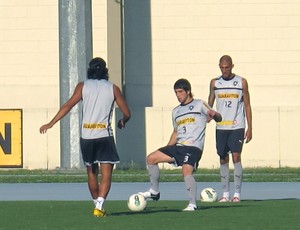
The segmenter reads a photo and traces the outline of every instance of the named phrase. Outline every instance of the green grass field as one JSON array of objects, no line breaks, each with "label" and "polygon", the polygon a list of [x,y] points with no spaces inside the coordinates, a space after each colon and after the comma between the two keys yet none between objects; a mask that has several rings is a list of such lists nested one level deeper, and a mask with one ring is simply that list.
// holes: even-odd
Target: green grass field
[{"label": "green grass field", "polygon": [[254,201],[247,200],[240,203],[201,203],[200,210],[193,212],[183,212],[180,210],[186,206],[186,201],[149,201],[146,209],[141,212],[131,212],[127,207],[126,201],[106,201],[105,206],[109,216],[102,218],[96,218],[92,216],[93,204],[89,201],[22,201],[16,202],[4,201],[0,202],[0,214],[1,218],[0,229],[10,230],[14,229],[31,230],[39,230],[46,229],[61,230],[66,229],[70,230],[85,229],[90,230],[97,229],[112,230],[116,229],[121,230],[151,230],[160,229],[164,230],[205,229],[220,229],[241,230],[250,229],[261,230],[268,229],[272,230],[277,229],[299,229],[300,223],[300,200],[276,200]]},{"label": "green grass field", "polygon": [[[2,169],[0,172],[0,183],[70,183],[81,182],[86,183],[87,178],[85,169],[78,169],[66,170],[62,169],[52,170],[37,170],[15,169]],[[283,168],[245,168],[243,174],[243,182],[300,182],[300,168],[290,168],[287,167]],[[113,175],[113,182],[148,182],[149,179],[147,170],[129,169],[127,170],[114,170]],[[214,182],[220,182],[219,169],[205,169],[199,168],[194,175],[197,181]],[[176,169],[174,170],[161,170],[160,182],[175,182],[182,181],[182,175],[180,169]],[[231,176],[233,173],[231,169]]]},{"label": "green grass field", "polygon": [[[95,229],[112,230],[116,229],[121,230],[154,230],[158,229],[174,230],[197,229],[240,230],[251,229],[255,230],[294,229],[300,229],[300,200],[291,199],[287,200],[265,200],[261,201],[247,200],[240,203],[200,203],[200,210],[193,212],[182,212],[181,210],[186,207],[188,201],[149,201],[146,210],[137,213],[129,211],[126,201],[106,201],[105,208],[109,215],[104,218],[96,218],[92,216],[93,205],[91,201],[0,201],[0,230],[11,230],[15,229],[30,230],[40,230],[44,229],[59,230],[91,230]],[[59,183],[86,182],[86,170],[30,170],[0,170],[0,183]],[[249,168],[244,170],[244,182],[300,182],[300,168]],[[143,182],[148,180],[147,170],[115,170],[113,176],[113,182]],[[215,182],[220,180],[218,169],[199,169],[195,175],[197,181]],[[161,182],[171,182],[182,181],[180,170],[162,170]]]}]

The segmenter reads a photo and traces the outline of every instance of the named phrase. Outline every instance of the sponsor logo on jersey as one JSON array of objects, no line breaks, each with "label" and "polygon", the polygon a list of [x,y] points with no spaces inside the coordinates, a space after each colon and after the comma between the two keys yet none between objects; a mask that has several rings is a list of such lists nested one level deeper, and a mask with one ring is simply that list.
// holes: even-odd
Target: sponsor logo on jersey
[{"label": "sponsor logo on jersey", "polygon": [[108,126],[104,123],[84,123],[83,126],[83,128],[88,129],[104,129]]},{"label": "sponsor logo on jersey", "polygon": [[195,117],[187,117],[189,118],[185,118],[180,120],[176,122],[178,126],[181,125],[185,124],[194,123],[195,121]]},{"label": "sponsor logo on jersey", "polygon": [[217,123],[218,125],[223,126],[229,126],[237,124],[237,122],[236,121],[232,121],[226,120],[228,121],[222,121]]},{"label": "sponsor logo on jersey", "polygon": [[230,94],[225,94],[227,93],[223,94],[218,94],[217,97],[220,98],[237,98],[240,96],[237,94],[232,94],[234,93]]}]

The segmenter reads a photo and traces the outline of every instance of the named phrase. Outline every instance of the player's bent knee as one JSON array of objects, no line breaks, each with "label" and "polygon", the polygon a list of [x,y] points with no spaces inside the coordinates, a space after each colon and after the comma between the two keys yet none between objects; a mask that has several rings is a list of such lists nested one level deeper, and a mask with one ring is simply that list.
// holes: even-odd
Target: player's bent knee
[{"label": "player's bent knee", "polygon": [[150,155],[147,156],[146,161],[147,164],[154,164],[155,162],[155,157],[154,156],[150,154]]}]

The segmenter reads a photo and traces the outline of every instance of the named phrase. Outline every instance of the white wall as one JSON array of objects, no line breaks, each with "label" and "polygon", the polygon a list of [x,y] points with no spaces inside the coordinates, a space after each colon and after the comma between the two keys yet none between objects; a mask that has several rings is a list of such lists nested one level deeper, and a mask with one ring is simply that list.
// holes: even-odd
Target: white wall
[{"label": "white wall", "polygon": [[[248,78],[253,112],[253,140],[244,146],[243,157],[245,167],[271,166],[276,167],[282,166],[299,167],[300,156],[296,138],[300,127],[298,122],[300,103],[297,99],[300,86],[300,2],[291,0],[249,0],[245,1],[229,0],[220,1],[214,0],[205,1],[191,0],[151,0],[151,12],[153,107],[146,109],[146,133],[147,143],[145,155],[166,143],[172,130],[171,123],[171,108],[178,104],[171,87],[179,77],[186,77],[191,81],[195,97],[207,99],[209,80],[220,74],[218,67],[218,60],[222,54],[232,55],[235,65],[234,72]],[[54,116],[59,106],[58,13],[58,2],[51,0],[22,0],[6,1],[0,0],[0,98],[0,109],[23,108],[23,167],[32,169],[41,168],[55,168],[60,166],[60,145],[58,124],[45,135],[39,135],[38,128]],[[105,0],[93,0],[93,38],[94,56],[101,56],[107,59],[107,9]],[[209,123],[204,153],[200,166],[205,167],[219,167],[214,145],[214,125]],[[154,120],[157,127],[152,126]]]},{"label": "white wall", "polygon": [[[300,115],[300,108],[287,106],[283,107],[258,107],[253,107],[253,113],[255,114],[253,136],[253,140],[246,144],[244,144],[242,156],[244,167],[299,167],[300,158],[297,147],[297,143],[298,137],[296,132],[298,128],[297,120]],[[165,145],[168,141],[172,132],[171,113],[171,108],[161,108],[156,107],[152,108],[147,108],[147,124],[146,128],[147,132],[147,154],[158,148]],[[215,148],[215,125],[212,120],[207,126],[205,145],[201,161],[200,162],[200,167],[209,168],[217,168],[219,165],[218,157]],[[163,168],[173,168],[168,164],[164,164]]]},{"label": "white wall", "polygon": [[58,10],[57,1],[46,0],[42,1],[31,1],[27,0],[5,1],[0,0],[0,28],[1,32],[0,39],[0,98],[1,96],[0,109],[8,109],[19,108],[23,109],[23,164],[24,168],[54,168],[59,166],[59,140],[57,127],[53,131],[54,135],[45,136],[41,136],[38,131],[40,125],[52,116],[59,103],[58,86],[59,79],[58,76]]},{"label": "white wall", "polygon": [[[172,89],[173,84],[179,77],[185,77],[191,80],[194,96],[207,100],[210,79],[219,75],[218,60],[224,54],[231,55],[235,65],[234,72],[248,79],[253,115],[253,140],[244,146],[243,157],[243,163],[246,167],[269,166],[275,167],[282,166],[300,167],[300,156],[296,138],[300,125],[296,120],[299,115],[300,103],[297,99],[300,85],[300,2],[294,1],[237,1],[233,0],[217,1],[191,1],[173,0],[167,1],[151,0],[153,63],[153,95],[154,107],[171,107],[177,104]],[[203,167],[216,167],[218,163],[215,149],[213,125],[209,123],[204,153],[201,163]]]}]

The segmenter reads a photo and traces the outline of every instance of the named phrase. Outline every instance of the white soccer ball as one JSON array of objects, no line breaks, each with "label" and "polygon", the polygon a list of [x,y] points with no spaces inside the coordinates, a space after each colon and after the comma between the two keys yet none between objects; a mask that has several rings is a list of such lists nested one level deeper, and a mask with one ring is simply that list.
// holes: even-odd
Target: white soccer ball
[{"label": "white soccer ball", "polygon": [[147,205],[147,201],[145,197],[143,195],[139,194],[134,194],[130,196],[127,203],[128,207],[131,211],[137,212],[141,211],[145,209]]},{"label": "white soccer ball", "polygon": [[200,196],[200,200],[203,202],[213,202],[217,201],[218,196],[216,191],[214,190],[216,189],[210,188],[205,188],[201,191]]}]

